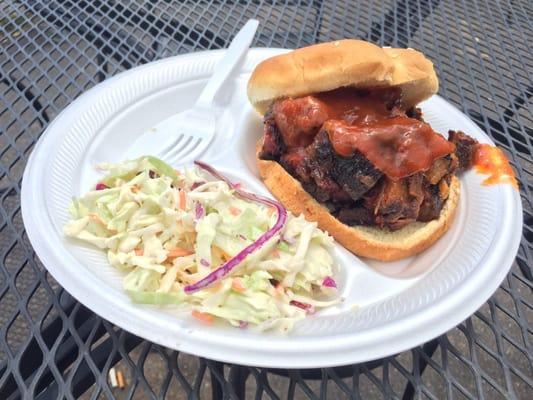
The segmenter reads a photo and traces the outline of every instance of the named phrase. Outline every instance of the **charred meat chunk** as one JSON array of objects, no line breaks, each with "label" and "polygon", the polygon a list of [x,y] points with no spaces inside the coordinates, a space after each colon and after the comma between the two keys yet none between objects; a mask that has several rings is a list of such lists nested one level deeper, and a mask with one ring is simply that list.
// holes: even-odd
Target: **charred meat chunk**
[{"label": "charred meat chunk", "polygon": [[280,157],[279,162],[284,168],[288,172],[302,182],[307,182],[311,180],[310,173],[309,159],[308,152],[306,148],[297,148],[289,150]]},{"label": "charred meat chunk", "polygon": [[321,202],[333,201],[334,202],[342,202],[350,199],[349,195],[344,191],[340,185],[333,180],[329,173],[327,168],[320,164],[311,154],[311,149],[300,147],[288,150],[280,159],[280,163],[284,169],[301,182],[305,190],[309,192],[315,199]]},{"label": "charred meat chunk", "polygon": [[276,101],[264,117],[264,139],[259,158],[276,161],[301,184],[304,189],[342,222],[349,225],[368,225],[397,230],[415,221],[427,222],[439,218],[443,206],[449,194],[451,180],[454,174],[472,168],[478,142],[460,131],[449,131],[448,141],[437,134],[423,121],[421,109],[414,107],[408,110],[401,109],[400,90],[381,89],[355,90],[351,88],[341,88],[298,98],[289,98]]},{"label": "charred meat chunk", "polygon": [[461,131],[457,131],[451,130],[448,132],[449,136],[449,141],[455,144],[456,148],[455,153],[458,159],[458,171],[463,172],[469,169],[473,166],[474,162],[474,157],[476,149],[478,142],[474,139],[467,135]]},{"label": "charred meat chunk", "polygon": [[335,152],[332,146],[326,131],[321,131],[316,137],[311,147],[311,153],[317,161],[316,165],[318,169],[328,171],[331,176],[342,188],[349,196],[353,200],[358,200],[369,190],[376,184],[383,174],[377,169],[360,153],[356,151],[351,157],[342,157]]},{"label": "charred meat chunk", "polygon": [[424,122],[424,120],[422,116],[422,111],[420,108],[416,107],[413,107],[408,110],[405,113],[407,117],[419,120],[420,121]]},{"label": "charred meat chunk", "polygon": [[278,128],[275,122],[271,112],[270,112],[265,115],[264,120],[264,132],[263,145],[261,150],[259,154],[259,158],[263,160],[278,160],[283,153],[285,152],[286,148]]},{"label": "charred meat chunk", "polygon": [[417,220],[421,222],[428,222],[435,219],[438,219],[444,203],[446,199],[444,199],[440,196],[439,185],[427,185],[425,188],[425,194],[424,201],[422,202]]},{"label": "charred meat chunk", "polygon": [[348,225],[374,225],[375,223],[374,216],[371,210],[367,209],[361,204],[355,204],[352,206],[347,206],[342,208],[337,212],[336,217],[342,222]]},{"label": "charred meat chunk", "polygon": [[324,122],[330,118],[331,111],[327,105],[314,96],[305,96],[305,97],[293,99],[286,99],[278,101],[273,105],[272,109],[275,121],[287,146],[291,147],[298,146],[305,146],[311,143],[314,137]]}]

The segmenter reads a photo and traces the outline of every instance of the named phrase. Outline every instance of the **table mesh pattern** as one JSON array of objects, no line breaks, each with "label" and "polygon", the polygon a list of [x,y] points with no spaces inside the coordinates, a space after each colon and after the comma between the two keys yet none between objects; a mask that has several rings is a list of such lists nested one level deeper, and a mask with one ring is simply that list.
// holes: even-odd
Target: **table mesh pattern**
[{"label": "table mesh pattern", "polygon": [[[387,398],[530,398],[533,392],[532,339],[533,192],[532,131],[532,3],[526,0],[456,1],[420,0],[372,2],[334,1],[85,1],[0,1],[0,398],[59,398],[239,398]],[[116,73],[164,57],[198,50],[224,48],[239,28],[252,16],[262,21],[254,45],[290,48],[345,37],[363,38],[382,45],[409,46],[420,49],[434,61],[441,81],[440,94],[464,111],[505,150],[517,172],[524,209],[523,239],[512,270],[494,296],[475,314],[443,336],[410,351],[375,362],[333,369],[280,371],[229,365],[181,354],[144,341],[99,318],[76,301],[51,278],[33,252],[23,228],[19,201],[22,170],[38,137],[58,113],[84,91]],[[109,369],[114,366],[125,375],[125,389],[111,388],[107,378]]]}]

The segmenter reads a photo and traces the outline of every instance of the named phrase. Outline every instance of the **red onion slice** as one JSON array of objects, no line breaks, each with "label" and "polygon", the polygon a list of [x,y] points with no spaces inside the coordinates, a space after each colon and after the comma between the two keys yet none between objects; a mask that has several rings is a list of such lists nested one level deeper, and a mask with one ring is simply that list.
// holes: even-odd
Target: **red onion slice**
[{"label": "red onion slice", "polygon": [[195,207],[195,219],[198,220],[202,219],[205,215],[205,209],[202,205],[201,203],[197,203]]},{"label": "red onion slice", "polygon": [[326,277],[325,277],[322,283],[322,284],[324,287],[333,288],[337,288],[337,285],[334,279],[328,276]]},{"label": "red onion slice", "polygon": [[191,285],[185,286],[184,291],[189,294],[205,288],[229,274],[232,269],[245,260],[246,257],[260,248],[283,228],[287,219],[287,212],[281,204],[276,201],[241,190],[238,186],[234,184],[221,174],[215,169],[209,165],[200,161],[195,161],[196,165],[210,173],[214,177],[227,183],[229,187],[233,189],[238,197],[268,205],[276,208],[278,217],[276,222],[273,227],[259,237],[256,241],[249,245],[236,255],[221,266],[213,271],[201,280]]},{"label": "red onion slice", "polygon": [[207,182],[201,181],[195,181],[191,186],[191,190],[193,190],[206,183]]},{"label": "red onion slice", "polygon": [[312,305],[294,300],[292,300],[288,303],[291,305],[302,309],[306,311],[307,313],[312,314],[315,312],[315,307]]}]

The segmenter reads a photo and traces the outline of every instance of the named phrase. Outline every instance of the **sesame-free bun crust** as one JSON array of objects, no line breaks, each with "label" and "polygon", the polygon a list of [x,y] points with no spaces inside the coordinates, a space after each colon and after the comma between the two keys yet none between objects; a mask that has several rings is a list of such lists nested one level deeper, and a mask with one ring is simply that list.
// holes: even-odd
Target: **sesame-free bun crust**
[{"label": "sesame-free bun crust", "polygon": [[402,93],[402,105],[406,108],[410,108],[438,91],[438,80],[432,64],[422,53],[412,49],[381,48],[365,41],[347,39],[304,47],[263,61],[254,70],[248,83],[248,98],[259,113],[264,114],[272,102],[281,98],[290,97],[294,98],[344,87],[367,88],[400,86]]},{"label": "sesame-free bun crust", "polygon": [[[343,246],[356,255],[384,261],[393,261],[414,255],[421,252],[429,247],[445,233],[451,225],[459,199],[460,185],[459,180],[453,175],[450,187],[449,196],[444,205],[439,218],[426,223],[414,222],[397,231],[364,226],[350,226],[343,223],[333,216],[328,210],[305,191],[299,181],[295,179],[277,162],[257,159],[257,164],[261,178],[269,190],[286,208],[296,215],[303,214],[306,219],[317,222],[320,228],[328,232]],[[260,140],[257,151],[263,146]]]}]

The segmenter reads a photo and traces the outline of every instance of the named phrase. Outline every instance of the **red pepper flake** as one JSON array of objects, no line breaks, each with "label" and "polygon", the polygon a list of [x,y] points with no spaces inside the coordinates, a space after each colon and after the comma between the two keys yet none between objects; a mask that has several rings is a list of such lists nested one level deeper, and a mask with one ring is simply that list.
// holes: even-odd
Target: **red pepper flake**
[{"label": "red pepper flake", "polygon": [[105,184],[101,182],[100,182],[96,184],[95,190],[99,191],[100,190],[108,189],[109,187]]}]

